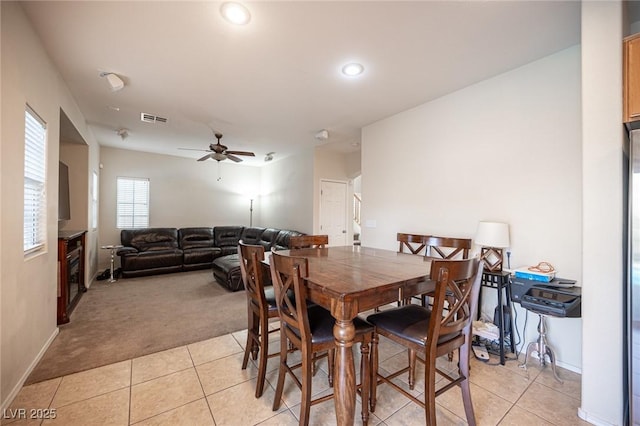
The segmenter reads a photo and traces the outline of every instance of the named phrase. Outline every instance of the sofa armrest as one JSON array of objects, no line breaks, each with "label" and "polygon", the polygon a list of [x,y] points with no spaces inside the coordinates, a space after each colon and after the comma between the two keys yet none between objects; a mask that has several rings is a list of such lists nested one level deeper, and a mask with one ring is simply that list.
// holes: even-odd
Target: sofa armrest
[{"label": "sofa armrest", "polygon": [[124,247],[119,249],[118,249],[116,253],[119,257],[120,256],[128,254],[138,253],[138,250],[132,247]]}]

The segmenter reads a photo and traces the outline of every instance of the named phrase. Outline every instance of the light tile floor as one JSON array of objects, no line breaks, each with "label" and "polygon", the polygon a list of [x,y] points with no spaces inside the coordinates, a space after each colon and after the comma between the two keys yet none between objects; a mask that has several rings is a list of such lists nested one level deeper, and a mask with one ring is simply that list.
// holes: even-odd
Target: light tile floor
[{"label": "light tile floor", "polygon": [[[2,424],[23,425],[144,425],[298,425],[300,392],[290,379],[286,380],[283,403],[277,412],[272,411],[277,375],[277,358],[270,358],[264,395],[257,400],[254,396],[257,368],[254,362],[245,370],[240,370],[247,330],[23,387],[3,416]],[[580,399],[580,375],[564,369],[558,369],[564,384],[556,382],[549,368],[541,368],[537,359],[530,360],[528,370],[520,368],[515,358],[502,367],[493,355],[488,364],[472,359],[470,379],[477,423],[481,425],[588,425],[577,416]],[[424,425],[424,412],[421,408],[384,384],[378,387],[378,405],[370,417],[371,425]],[[459,388],[454,388],[437,398],[437,418],[440,425],[461,425],[466,423]],[[406,352],[399,346],[381,337],[380,350],[380,370],[391,369],[406,361]],[[311,408],[311,425],[335,425],[333,402],[329,401]],[[313,395],[330,392],[326,377],[326,359],[317,364],[320,369],[313,381]],[[277,333],[271,333],[270,351],[279,349]],[[441,368],[455,368],[443,357],[439,361]],[[356,424],[361,424],[359,399],[356,408]],[[418,396],[424,381],[418,380],[415,389]],[[41,419],[55,414],[55,419]],[[359,352],[353,352],[357,360]]]}]

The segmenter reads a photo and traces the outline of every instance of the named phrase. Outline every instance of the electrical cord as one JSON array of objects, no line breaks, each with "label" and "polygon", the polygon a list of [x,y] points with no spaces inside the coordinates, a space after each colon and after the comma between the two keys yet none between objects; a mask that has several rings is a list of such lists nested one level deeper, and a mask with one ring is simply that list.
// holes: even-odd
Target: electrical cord
[{"label": "electrical cord", "polygon": [[528,270],[533,272],[548,273],[554,272],[555,270],[554,266],[548,262],[544,261],[537,263],[537,265],[531,266],[527,268]]}]

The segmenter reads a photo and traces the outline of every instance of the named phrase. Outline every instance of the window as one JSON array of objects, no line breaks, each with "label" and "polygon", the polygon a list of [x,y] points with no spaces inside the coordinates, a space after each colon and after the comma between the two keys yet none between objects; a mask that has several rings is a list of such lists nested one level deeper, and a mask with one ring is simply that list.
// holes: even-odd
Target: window
[{"label": "window", "polygon": [[46,232],[46,124],[36,113],[27,106],[25,113],[25,151],[24,174],[24,240],[23,247],[25,253],[31,253],[39,250],[44,247]]},{"label": "window", "polygon": [[117,177],[117,228],[143,228],[149,226],[149,179],[143,178],[131,178]]},{"label": "window", "polygon": [[98,225],[98,173],[94,170],[92,174],[92,187],[91,185],[92,191],[91,195],[92,197],[91,201],[92,207],[92,229],[97,229]]}]

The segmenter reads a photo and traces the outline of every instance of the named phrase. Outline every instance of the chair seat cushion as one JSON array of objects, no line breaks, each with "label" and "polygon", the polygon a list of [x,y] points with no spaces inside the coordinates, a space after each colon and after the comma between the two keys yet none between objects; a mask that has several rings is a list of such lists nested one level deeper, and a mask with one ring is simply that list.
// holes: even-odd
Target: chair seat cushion
[{"label": "chair seat cushion", "polygon": [[[311,334],[312,334],[312,343],[324,343],[334,340],[333,330],[335,322],[335,320],[329,311],[317,305],[308,307],[308,316]],[[353,320],[356,331],[356,335],[360,335],[373,332],[373,326],[363,319],[357,317]]]},{"label": "chair seat cushion", "polygon": [[[375,326],[376,330],[388,333],[393,334],[416,344],[424,346],[427,340],[429,321],[431,317],[431,309],[417,305],[407,305],[373,314],[367,317],[367,321]],[[457,336],[458,332],[454,334],[440,336],[437,343],[443,343]]]},{"label": "chair seat cushion", "polygon": [[264,289],[265,298],[268,305],[269,312],[270,311],[277,311],[277,304],[274,290],[273,286],[266,286]]}]

